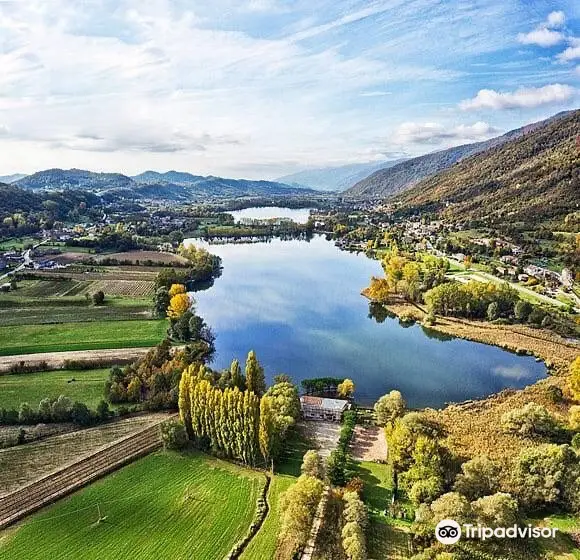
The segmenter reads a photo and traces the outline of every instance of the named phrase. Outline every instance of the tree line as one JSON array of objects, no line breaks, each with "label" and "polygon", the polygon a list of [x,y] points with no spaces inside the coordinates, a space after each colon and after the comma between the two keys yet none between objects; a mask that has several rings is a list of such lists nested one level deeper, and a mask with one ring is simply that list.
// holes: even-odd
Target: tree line
[{"label": "tree line", "polygon": [[294,424],[300,414],[300,404],[296,387],[289,382],[286,376],[277,377],[275,384],[266,390],[264,371],[252,350],[248,355],[244,375],[236,359],[229,368],[218,377],[212,376],[203,364],[194,363],[183,371],[179,384],[178,408],[188,439],[198,448],[210,451],[219,456],[240,461],[247,465],[268,464],[280,454],[287,430]]}]

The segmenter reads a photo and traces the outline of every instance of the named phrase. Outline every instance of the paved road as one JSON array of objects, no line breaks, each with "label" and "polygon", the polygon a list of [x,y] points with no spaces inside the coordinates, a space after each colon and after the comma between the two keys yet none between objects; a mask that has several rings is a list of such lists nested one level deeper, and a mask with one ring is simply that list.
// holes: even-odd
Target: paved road
[{"label": "paved road", "polygon": [[[448,277],[464,282],[470,280],[474,280],[486,282],[502,283],[507,282],[511,287],[524,294],[554,306],[564,308],[568,307],[568,305],[554,298],[540,294],[524,286],[512,282],[506,281],[483,271],[467,271],[463,273],[452,274]],[[576,311],[580,311],[580,309],[576,307]]]}]

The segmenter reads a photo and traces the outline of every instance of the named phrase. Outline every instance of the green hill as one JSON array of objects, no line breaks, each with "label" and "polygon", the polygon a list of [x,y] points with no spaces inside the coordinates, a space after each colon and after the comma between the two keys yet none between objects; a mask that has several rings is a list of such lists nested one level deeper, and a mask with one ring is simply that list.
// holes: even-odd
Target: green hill
[{"label": "green hill", "polygon": [[580,110],[576,110],[559,119],[527,133],[521,137],[466,159],[449,169],[422,181],[394,199],[401,213],[424,212],[434,212],[447,219],[458,222],[479,220],[489,225],[522,222],[529,224],[538,224],[544,222],[563,223],[567,216],[580,211],[580,150],[577,143],[580,130]]}]

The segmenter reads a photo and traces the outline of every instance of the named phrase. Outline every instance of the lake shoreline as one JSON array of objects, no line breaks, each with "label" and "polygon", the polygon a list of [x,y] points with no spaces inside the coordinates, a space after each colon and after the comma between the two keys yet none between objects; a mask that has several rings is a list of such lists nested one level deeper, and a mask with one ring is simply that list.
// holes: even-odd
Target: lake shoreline
[{"label": "lake shoreline", "polygon": [[[412,319],[430,329],[459,338],[487,344],[521,354],[534,356],[544,362],[550,374],[559,376],[567,374],[569,365],[580,352],[580,346],[570,342],[558,335],[544,329],[536,329],[523,325],[496,325],[488,322],[437,316],[435,324],[428,324],[424,323],[427,313],[422,306],[401,300],[380,304],[400,319]],[[362,295],[372,301],[363,291]]]}]

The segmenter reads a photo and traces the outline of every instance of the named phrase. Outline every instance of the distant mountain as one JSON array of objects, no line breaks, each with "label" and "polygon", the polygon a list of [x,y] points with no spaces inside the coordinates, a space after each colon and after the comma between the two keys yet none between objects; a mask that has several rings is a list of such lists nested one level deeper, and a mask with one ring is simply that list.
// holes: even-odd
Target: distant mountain
[{"label": "distant mountain", "polygon": [[27,176],[24,174],[14,174],[10,175],[0,176],[0,183],[5,184],[10,184],[23,178]]},{"label": "distant mountain", "polygon": [[401,159],[394,160],[375,162],[311,169],[280,177],[277,181],[288,184],[309,187],[315,189],[327,191],[344,191],[377,170],[389,168],[404,160]]},{"label": "distant mountain", "polygon": [[226,198],[245,196],[288,196],[314,194],[312,190],[283,184],[278,182],[229,179],[211,176],[205,177],[172,171],[165,173],[148,171],[133,178],[117,173],[99,173],[75,169],[68,170],[52,169],[38,172],[19,180],[13,184],[19,187],[31,190],[58,191],[73,189],[78,189],[101,195],[108,201],[123,198],[133,200],[161,200],[173,202],[197,201],[210,197]]},{"label": "distant mountain", "polygon": [[116,173],[98,173],[84,170],[74,169],[67,170],[59,169],[50,169],[35,173],[17,181],[14,184],[22,188],[28,189],[59,190],[73,188],[78,188],[91,191],[96,191],[109,188],[129,187],[134,183],[130,178],[124,175]]},{"label": "distant mountain", "polygon": [[169,171],[164,173],[148,170],[138,175],[130,177],[136,182],[149,184],[154,183],[170,183],[179,185],[180,184],[190,184],[205,178],[202,176],[193,175],[187,172]]},{"label": "distant mountain", "polygon": [[398,211],[403,213],[434,212],[447,219],[458,222],[472,222],[476,219],[489,226],[501,223],[514,224],[520,222],[527,224],[546,222],[560,223],[570,214],[580,215],[580,156],[577,144],[577,137],[580,130],[580,109],[545,121],[527,132],[483,152],[465,159],[453,167],[421,181],[412,188],[398,195],[393,201],[400,206]]},{"label": "distant mountain", "polygon": [[376,171],[344,192],[345,196],[355,198],[384,199],[410,188],[422,180],[450,167],[468,157],[505,143],[529,133],[536,129],[566,116],[570,112],[562,112],[548,119],[513,130],[501,136],[486,141],[454,147],[406,160],[387,169]]}]

